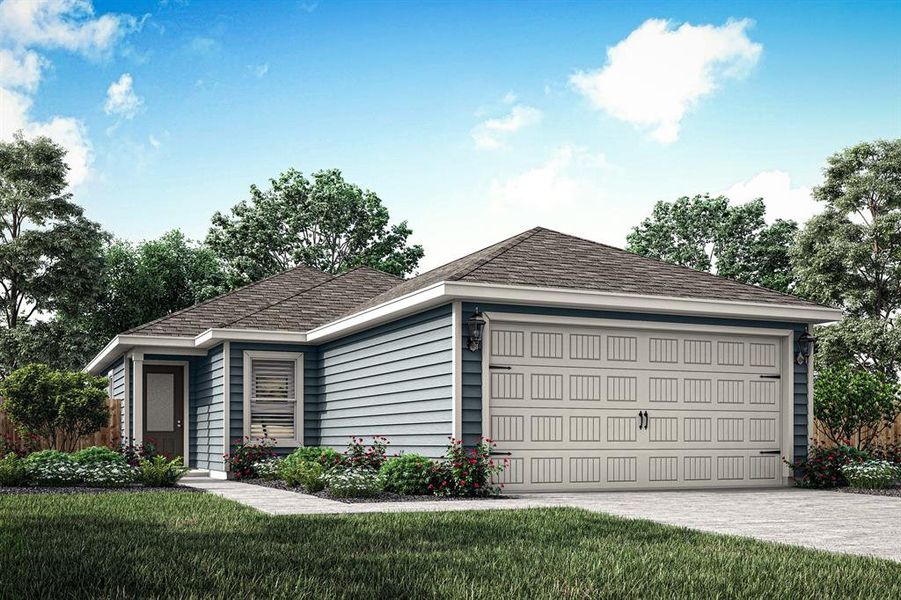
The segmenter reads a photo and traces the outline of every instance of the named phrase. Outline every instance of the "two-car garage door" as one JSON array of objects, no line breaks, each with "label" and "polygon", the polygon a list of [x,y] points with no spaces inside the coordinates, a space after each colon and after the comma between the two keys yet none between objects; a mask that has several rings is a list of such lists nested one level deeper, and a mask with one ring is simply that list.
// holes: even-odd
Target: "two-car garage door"
[{"label": "two-car garage door", "polygon": [[775,485],[782,482],[781,455],[783,434],[782,338],[663,330],[550,325],[531,323],[492,322],[488,342],[489,430],[499,455],[509,457],[509,466],[501,477],[507,491],[576,490]]}]

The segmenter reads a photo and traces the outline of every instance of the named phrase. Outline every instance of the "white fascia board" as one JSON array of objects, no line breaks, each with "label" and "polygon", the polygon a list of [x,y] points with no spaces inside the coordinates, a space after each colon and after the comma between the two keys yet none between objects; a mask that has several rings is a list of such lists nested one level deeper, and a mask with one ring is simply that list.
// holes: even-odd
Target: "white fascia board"
[{"label": "white fascia board", "polygon": [[207,348],[226,341],[240,341],[286,343],[307,343],[307,334],[299,332],[244,329],[211,328],[198,335],[194,339],[195,345],[200,348]]},{"label": "white fascia board", "polygon": [[347,335],[400,317],[409,314],[450,301],[445,291],[446,282],[439,282],[408,294],[337,320],[309,331],[306,338],[311,342],[322,342]]},{"label": "white fascia board", "polygon": [[589,309],[742,319],[820,323],[836,321],[842,318],[841,310],[828,308],[778,304],[625,294],[616,294],[589,290],[496,285],[468,282],[449,282],[444,286],[447,296],[468,301],[568,307]]},{"label": "white fascia board", "polygon": [[140,347],[158,349],[162,348],[179,349],[195,348],[194,337],[164,336],[153,336],[120,334],[113,338],[88,364],[83,370],[95,375],[99,368],[131,348]]}]

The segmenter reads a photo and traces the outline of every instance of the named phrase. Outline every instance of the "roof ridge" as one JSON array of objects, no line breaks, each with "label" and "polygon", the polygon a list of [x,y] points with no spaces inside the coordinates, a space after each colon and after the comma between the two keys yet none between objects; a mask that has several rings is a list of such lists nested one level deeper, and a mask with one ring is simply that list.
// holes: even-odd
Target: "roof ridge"
[{"label": "roof ridge", "polygon": [[397,277],[393,275],[365,265],[359,265],[351,269],[344,271],[321,282],[278,300],[244,314],[230,321],[223,322],[221,326],[228,326],[258,314],[264,311],[305,294],[352,273],[358,270],[365,269],[397,279]]},{"label": "roof ridge", "polygon": [[586,238],[550,229],[540,227],[536,229],[542,229],[549,232],[583,241],[597,245],[619,253],[658,263],[710,277],[720,280],[759,290],[763,290],[789,298],[806,302],[813,304],[818,304],[803,297],[791,294],[763,286],[740,281],[735,279],[707,271],[699,270],[688,266],[670,262],[662,259],[644,255],[611,245]]},{"label": "roof ridge", "polygon": [[[450,275],[447,279],[453,281],[460,280],[483,266],[496,259],[508,251],[522,243],[543,229],[540,227],[535,227],[515,235],[499,243],[500,247],[486,257],[476,261],[476,264],[470,268],[462,268]],[[482,250],[484,250],[493,246],[490,246]],[[475,254],[482,251],[477,251]]]},{"label": "roof ridge", "polygon": [[180,309],[134,327],[122,333],[127,334],[139,331],[157,323],[208,304],[212,302],[235,294],[256,286],[274,278],[302,268],[315,271],[326,275],[330,274],[305,264],[299,264],[293,267],[265,277],[238,288],[213,297],[184,308]]}]

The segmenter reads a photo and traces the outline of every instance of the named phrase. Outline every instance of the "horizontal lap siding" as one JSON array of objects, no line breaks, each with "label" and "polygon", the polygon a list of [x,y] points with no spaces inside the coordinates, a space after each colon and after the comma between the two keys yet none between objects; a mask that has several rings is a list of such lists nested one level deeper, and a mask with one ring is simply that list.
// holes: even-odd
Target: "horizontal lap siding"
[{"label": "horizontal lap siding", "polygon": [[211,349],[205,357],[192,357],[190,363],[190,387],[189,416],[190,420],[189,439],[189,453],[191,467],[224,471],[223,448],[224,422],[224,363],[223,346],[219,345]]},{"label": "horizontal lap siding", "polygon": [[[244,434],[243,411],[243,388],[244,384],[243,359],[245,351],[299,352],[304,354],[304,445],[318,445],[318,432],[319,388],[318,384],[319,370],[319,352],[317,347],[304,345],[230,342],[230,444],[242,438]],[[290,452],[292,448],[278,448],[278,453],[282,454]]]},{"label": "horizontal lap siding", "polygon": [[129,433],[128,424],[126,420],[128,417],[126,392],[125,388],[126,374],[125,361],[121,359],[110,368],[110,378],[112,397],[119,401],[120,435],[123,440],[129,437]]},{"label": "horizontal lap siding", "polygon": [[[597,318],[656,322],[747,327],[752,335],[754,328],[794,329],[796,338],[805,330],[803,324],[768,321],[759,321],[667,315],[583,310],[547,307],[534,307],[510,305],[492,305],[480,304],[479,309],[483,312],[496,312],[556,316]],[[481,378],[481,351],[471,352],[464,348],[463,355],[463,387],[462,392],[464,440],[470,445],[481,435],[482,401]],[[795,365],[793,398],[794,428],[793,450],[795,458],[807,457],[808,443],[807,365]],[[464,322],[473,315],[476,304],[464,303],[462,318]]]},{"label": "horizontal lap siding", "polygon": [[448,305],[362,332],[323,346],[320,375],[319,443],[342,449],[353,435],[369,438],[374,435],[385,435],[391,443],[390,452],[417,452],[433,456],[442,455],[452,431],[452,308]]}]

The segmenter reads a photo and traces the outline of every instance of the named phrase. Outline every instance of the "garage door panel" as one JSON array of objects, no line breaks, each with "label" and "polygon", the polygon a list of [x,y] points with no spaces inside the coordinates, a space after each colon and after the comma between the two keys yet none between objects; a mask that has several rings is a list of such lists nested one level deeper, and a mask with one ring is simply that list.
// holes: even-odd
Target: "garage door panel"
[{"label": "garage door panel", "polygon": [[779,455],[762,455],[754,451],[742,450],[715,449],[684,452],[645,450],[626,452],[619,450],[600,450],[530,451],[518,456],[509,457],[506,469],[495,481],[503,484],[505,492],[616,489],[680,488],[772,486],[781,484],[781,468]]},{"label": "garage door panel", "polygon": [[774,337],[532,324],[492,323],[489,339],[489,433],[510,463],[499,479],[512,491],[725,487],[781,484],[783,469],[779,455],[782,445],[783,382],[781,377],[781,339]]}]

